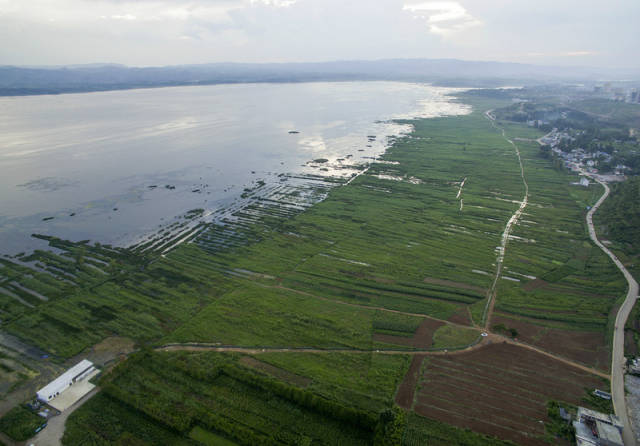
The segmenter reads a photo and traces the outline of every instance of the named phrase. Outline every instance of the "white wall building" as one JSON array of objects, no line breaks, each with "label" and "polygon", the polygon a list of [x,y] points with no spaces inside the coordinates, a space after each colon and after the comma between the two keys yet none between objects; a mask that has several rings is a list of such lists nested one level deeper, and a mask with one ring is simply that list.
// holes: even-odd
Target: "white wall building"
[{"label": "white wall building", "polygon": [[54,399],[77,382],[82,380],[96,370],[92,362],[85,359],[69,369],[64,373],[41,389],[37,393],[38,399],[44,402],[49,402]]}]

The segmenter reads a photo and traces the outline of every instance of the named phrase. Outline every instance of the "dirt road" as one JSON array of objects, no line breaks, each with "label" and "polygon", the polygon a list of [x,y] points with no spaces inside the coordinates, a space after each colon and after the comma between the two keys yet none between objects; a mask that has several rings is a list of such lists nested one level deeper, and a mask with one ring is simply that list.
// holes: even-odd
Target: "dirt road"
[{"label": "dirt road", "polygon": [[258,347],[227,346],[203,343],[183,343],[167,344],[156,348],[157,351],[203,351],[226,352],[235,352],[249,354],[274,353],[345,353],[395,355],[430,356],[459,355],[479,349],[493,343],[507,343],[531,350],[589,373],[609,379],[609,375],[597,370],[545,351],[539,348],[526,344],[492,333],[487,333],[479,342],[463,349],[452,350],[400,349],[378,349],[374,350],[356,349],[322,349],[311,347],[266,347],[262,348]]},{"label": "dirt road", "polygon": [[605,191],[598,201],[589,211],[586,218],[590,236],[594,243],[610,257],[618,268],[623,274],[628,284],[628,292],[624,302],[618,311],[615,322],[612,356],[611,375],[611,383],[612,397],[615,414],[620,418],[625,427],[623,433],[623,439],[626,446],[636,446],[635,437],[632,430],[627,411],[624,386],[624,369],[625,365],[624,346],[624,328],[629,315],[637,299],[639,290],[637,282],[615,255],[598,240],[592,220],[594,214],[610,194],[610,190],[607,184],[592,176],[588,175],[604,187]]},{"label": "dirt road", "polygon": [[497,284],[502,272],[508,241],[514,224],[516,224],[528,204],[529,192],[528,184],[524,174],[524,168],[518,146],[512,140],[507,137],[504,129],[497,126],[495,122],[496,119],[492,113],[492,110],[487,110],[485,115],[493,127],[501,132],[502,136],[507,142],[513,146],[518,159],[520,169],[520,173],[524,188],[525,193],[519,207],[508,221],[502,235],[498,258],[496,263],[497,265],[495,277],[489,292],[487,302],[484,309],[482,321],[486,329],[490,328],[491,318],[495,304],[495,300]]},{"label": "dirt road", "polygon": [[330,348],[324,349],[309,347],[251,347],[229,346],[201,343],[185,343],[167,344],[154,349],[158,351],[202,351],[225,352],[233,352],[249,354],[274,353],[314,353],[319,354],[338,353],[361,354],[371,354],[373,353],[387,355],[451,355],[458,354],[474,350],[488,343],[487,338],[483,338],[479,343],[463,349],[453,350],[444,350],[430,351],[422,349],[413,350],[397,348],[392,350],[386,349],[377,349],[373,350],[357,349],[334,349]]}]

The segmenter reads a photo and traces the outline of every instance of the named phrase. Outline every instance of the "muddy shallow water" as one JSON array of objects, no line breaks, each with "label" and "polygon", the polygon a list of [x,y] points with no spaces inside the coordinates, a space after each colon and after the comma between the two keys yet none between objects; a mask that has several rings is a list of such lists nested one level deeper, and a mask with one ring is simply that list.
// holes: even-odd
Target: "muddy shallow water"
[{"label": "muddy shallow water", "polygon": [[124,246],[195,207],[211,211],[229,206],[257,185],[282,181],[281,174],[298,175],[306,174],[349,177],[359,171],[356,167],[383,153],[388,144],[388,137],[408,132],[410,126],[388,122],[392,119],[464,114],[469,109],[444,95],[452,90],[416,84],[388,82],[342,82],[338,83],[252,84],[164,88],[62,95],[0,98],[0,252],[13,254],[40,246],[29,234],[40,233],[75,240],[87,239]]}]

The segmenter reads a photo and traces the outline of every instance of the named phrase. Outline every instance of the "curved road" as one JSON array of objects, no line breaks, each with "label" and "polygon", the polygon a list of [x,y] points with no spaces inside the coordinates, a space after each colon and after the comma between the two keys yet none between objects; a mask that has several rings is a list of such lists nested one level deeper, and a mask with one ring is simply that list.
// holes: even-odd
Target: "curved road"
[{"label": "curved road", "polygon": [[609,195],[610,190],[607,184],[592,176],[584,173],[604,187],[605,191],[598,201],[589,211],[586,218],[590,236],[594,243],[610,257],[618,268],[623,274],[628,284],[628,292],[625,301],[621,306],[616,317],[613,342],[611,373],[611,383],[612,397],[615,414],[620,418],[625,427],[623,431],[623,439],[626,446],[635,446],[636,443],[628,416],[624,388],[624,369],[625,365],[624,346],[624,328],[629,315],[637,299],[639,290],[638,283],[614,254],[598,240],[592,220],[593,215]]}]

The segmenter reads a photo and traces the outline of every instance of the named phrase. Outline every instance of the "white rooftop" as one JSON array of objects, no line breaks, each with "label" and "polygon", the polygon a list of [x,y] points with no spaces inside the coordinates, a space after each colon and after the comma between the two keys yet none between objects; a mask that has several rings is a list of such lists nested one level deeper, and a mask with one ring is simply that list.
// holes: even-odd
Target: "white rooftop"
[{"label": "white rooftop", "polygon": [[91,372],[87,377],[81,380],[63,392],[59,396],[48,403],[49,405],[62,412],[73,405],[94,389],[96,386],[88,381],[100,372],[96,369]]},{"label": "white rooftop", "polygon": [[37,392],[38,398],[44,401],[51,400],[50,396],[55,397],[56,394],[66,389],[73,380],[74,378],[93,367],[93,363],[90,361],[85,359],[69,369]]},{"label": "white rooftop", "polygon": [[612,425],[597,421],[596,424],[598,430],[599,438],[605,440],[611,444],[617,444],[624,445],[620,432],[617,428]]},{"label": "white rooftop", "polygon": [[583,416],[589,417],[602,422],[612,425],[621,429],[624,427],[617,416],[613,414],[605,414],[589,409],[583,407],[579,407],[577,415],[578,420]]}]

